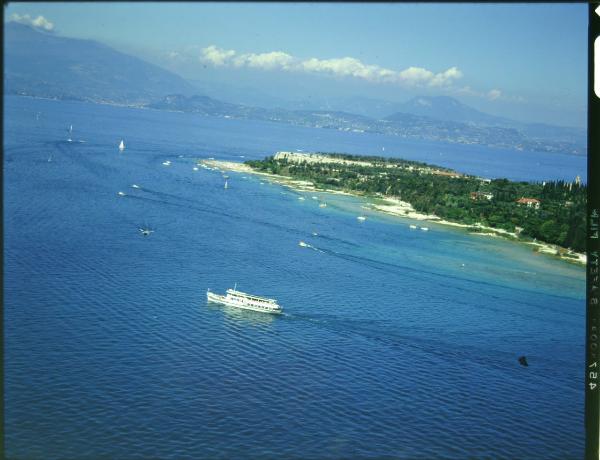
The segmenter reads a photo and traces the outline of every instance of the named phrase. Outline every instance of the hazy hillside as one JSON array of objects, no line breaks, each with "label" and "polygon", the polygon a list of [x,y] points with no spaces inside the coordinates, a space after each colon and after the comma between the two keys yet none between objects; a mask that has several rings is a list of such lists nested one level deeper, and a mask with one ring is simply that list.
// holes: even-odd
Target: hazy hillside
[{"label": "hazy hillside", "polygon": [[418,96],[397,107],[397,112],[385,118],[394,121],[403,120],[406,114],[421,116],[444,121],[458,122],[471,125],[508,128],[517,130],[526,137],[539,140],[560,141],[584,145],[586,141],[586,131],[580,128],[562,127],[539,123],[525,123],[485,113],[466,105],[451,97],[445,96],[430,97],[426,96]]},{"label": "hazy hillside", "polygon": [[199,113],[205,115],[232,118],[263,120],[320,128],[359,132],[370,132],[400,136],[408,138],[456,143],[477,144],[497,147],[581,154],[585,152],[582,146],[567,142],[545,141],[526,136],[520,130],[510,127],[492,126],[454,121],[447,121],[427,116],[399,113],[385,119],[378,119],[337,110],[292,110],[277,108],[263,108],[223,102],[206,96],[197,96],[169,95],[146,106],[155,109]]},{"label": "hazy hillside", "polygon": [[127,55],[94,41],[66,38],[39,31],[29,26],[13,22],[5,23],[4,40],[5,46],[4,89],[6,93],[132,104],[145,103],[170,93],[192,94],[195,88],[182,78],[170,72],[132,56]]},{"label": "hazy hillside", "polygon": [[[422,96],[414,98],[399,106],[397,111],[403,113],[407,113],[415,115],[424,116],[441,120],[477,124],[483,124],[493,126],[506,124],[509,120],[484,113],[472,108],[449,96],[438,96],[434,97]],[[393,119],[395,115],[390,115],[387,119]]]}]

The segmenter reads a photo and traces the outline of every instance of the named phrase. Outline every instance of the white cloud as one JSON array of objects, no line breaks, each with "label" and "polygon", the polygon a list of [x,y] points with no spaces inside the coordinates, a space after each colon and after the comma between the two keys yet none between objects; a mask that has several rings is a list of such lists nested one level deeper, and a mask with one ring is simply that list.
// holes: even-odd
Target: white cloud
[{"label": "white cloud", "polygon": [[427,82],[432,82],[434,78],[434,73],[426,69],[418,67],[410,67],[398,73],[397,73],[395,77],[407,82],[408,84],[417,86]]},{"label": "white cloud", "polygon": [[37,28],[41,28],[47,31],[53,31],[54,27],[54,24],[42,16],[38,14],[37,18],[32,18],[29,14],[21,15],[15,13],[9,18],[13,21],[33,26]]},{"label": "white cloud", "polygon": [[272,52],[259,54],[243,54],[234,59],[234,64],[238,67],[249,66],[247,67],[269,70],[278,70],[276,69],[288,70],[293,61],[293,57],[284,52],[276,51]]},{"label": "white cloud", "polygon": [[444,72],[435,75],[432,80],[431,83],[432,86],[442,86],[448,84],[454,80],[462,78],[463,74],[457,67],[452,67]]},{"label": "white cloud", "polygon": [[487,97],[492,101],[497,99],[501,97],[502,96],[502,92],[500,90],[496,89],[492,89],[487,93]]},{"label": "white cloud", "polygon": [[220,66],[225,65],[234,55],[235,57],[236,52],[232,50],[222,50],[212,45],[202,50],[202,54],[201,59],[203,62],[211,64],[215,66]]},{"label": "white cloud", "polygon": [[225,50],[212,45],[201,50],[200,55],[201,62],[215,66],[230,66],[238,68],[245,67],[266,70],[277,70],[357,78],[376,83],[391,83],[406,86],[424,86],[441,87],[451,85],[453,81],[462,78],[462,73],[457,67],[452,67],[443,72],[436,74],[429,70],[418,67],[410,67],[401,71],[392,70],[375,65],[368,65],[353,57],[349,57],[325,59],[311,58],[302,60],[282,51],[276,51],[258,54],[252,53],[239,54],[234,50]]}]

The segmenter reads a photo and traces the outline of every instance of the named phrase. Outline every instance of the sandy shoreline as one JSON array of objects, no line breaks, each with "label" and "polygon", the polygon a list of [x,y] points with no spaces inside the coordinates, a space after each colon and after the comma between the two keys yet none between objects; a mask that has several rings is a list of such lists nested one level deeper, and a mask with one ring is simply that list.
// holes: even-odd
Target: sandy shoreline
[{"label": "sandy shoreline", "polygon": [[379,201],[379,203],[369,203],[369,209],[400,217],[467,229],[478,229],[469,234],[493,237],[502,237],[532,246],[536,252],[552,255],[566,261],[579,264],[585,265],[587,261],[586,254],[577,253],[561,247],[547,243],[521,241],[516,233],[496,228],[485,226],[479,223],[470,225],[443,220],[437,216],[424,214],[417,212],[410,203],[402,201],[398,198],[386,197],[373,197],[329,189],[319,189],[310,181],[295,180],[285,176],[257,171],[242,163],[208,159],[210,160],[199,160],[198,165],[218,170],[229,171],[259,175],[267,178],[271,181],[298,191],[311,192],[320,192],[351,196]]}]

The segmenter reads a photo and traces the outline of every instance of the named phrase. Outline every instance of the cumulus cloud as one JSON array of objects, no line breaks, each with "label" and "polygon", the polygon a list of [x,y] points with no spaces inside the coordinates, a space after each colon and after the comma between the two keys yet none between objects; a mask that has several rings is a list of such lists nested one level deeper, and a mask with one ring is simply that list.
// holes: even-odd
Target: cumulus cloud
[{"label": "cumulus cloud", "polygon": [[202,53],[203,61],[211,64],[215,66],[221,66],[226,64],[231,58],[235,56],[236,52],[232,50],[223,50],[211,45],[211,46],[202,49]]},{"label": "cumulus cloud", "polygon": [[453,80],[460,79],[463,75],[461,71],[456,67],[451,67],[451,68],[441,73],[437,74],[432,78],[431,83],[432,86],[442,86]]},{"label": "cumulus cloud", "polygon": [[20,23],[29,25],[49,31],[53,31],[54,27],[54,24],[39,14],[36,18],[32,18],[29,14],[20,15],[16,13],[13,13],[10,18],[13,21]]},{"label": "cumulus cloud", "polygon": [[[257,54],[252,53],[240,55],[235,58],[233,62],[236,67],[241,67],[245,66],[253,68],[268,70],[275,70],[279,69],[286,70],[290,70],[289,66],[293,63],[293,57],[286,53],[278,51],[273,52]],[[228,51],[234,53],[236,51]]]},{"label": "cumulus cloud", "polygon": [[252,53],[239,53],[234,50],[225,50],[212,45],[200,50],[200,61],[214,66],[229,66],[239,68],[245,67],[266,70],[277,70],[357,78],[376,83],[392,83],[407,86],[424,86],[441,87],[450,85],[453,81],[462,78],[462,72],[456,67],[450,68],[443,72],[437,73],[418,67],[410,67],[402,71],[398,71],[374,65],[368,65],[353,57],[322,59],[315,58],[301,59],[281,51],[276,51],[258,54]]}]

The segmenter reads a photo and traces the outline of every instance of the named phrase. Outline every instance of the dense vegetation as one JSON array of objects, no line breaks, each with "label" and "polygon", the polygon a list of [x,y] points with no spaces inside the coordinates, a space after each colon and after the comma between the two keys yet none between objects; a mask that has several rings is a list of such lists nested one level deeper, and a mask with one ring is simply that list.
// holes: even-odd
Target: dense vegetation
[{"label": "dense vegetation", "polygon": [[[551,181],[540,183],[515,182],[504,179],[489,180],[452,172],[447,169],[416,162],[378,157],[355,156],[342,154],[326,154],[331,157],[355,161],[364,161],[365,165],[336,163],[295,162],[268,157],[261,161],[246,161],[248,165],[258,170],[310,181],[320,187],[374,195],[396,197],[411,204],[418,212],[433,214],[446,220],[468,224],[480,223],[487,226],[518,233],[520,237],[533,238],[581,252],[585,251],[586,238],[586,186],[575,182]],[[539,208],[516,202],[522,197],[539,200]]]}]

